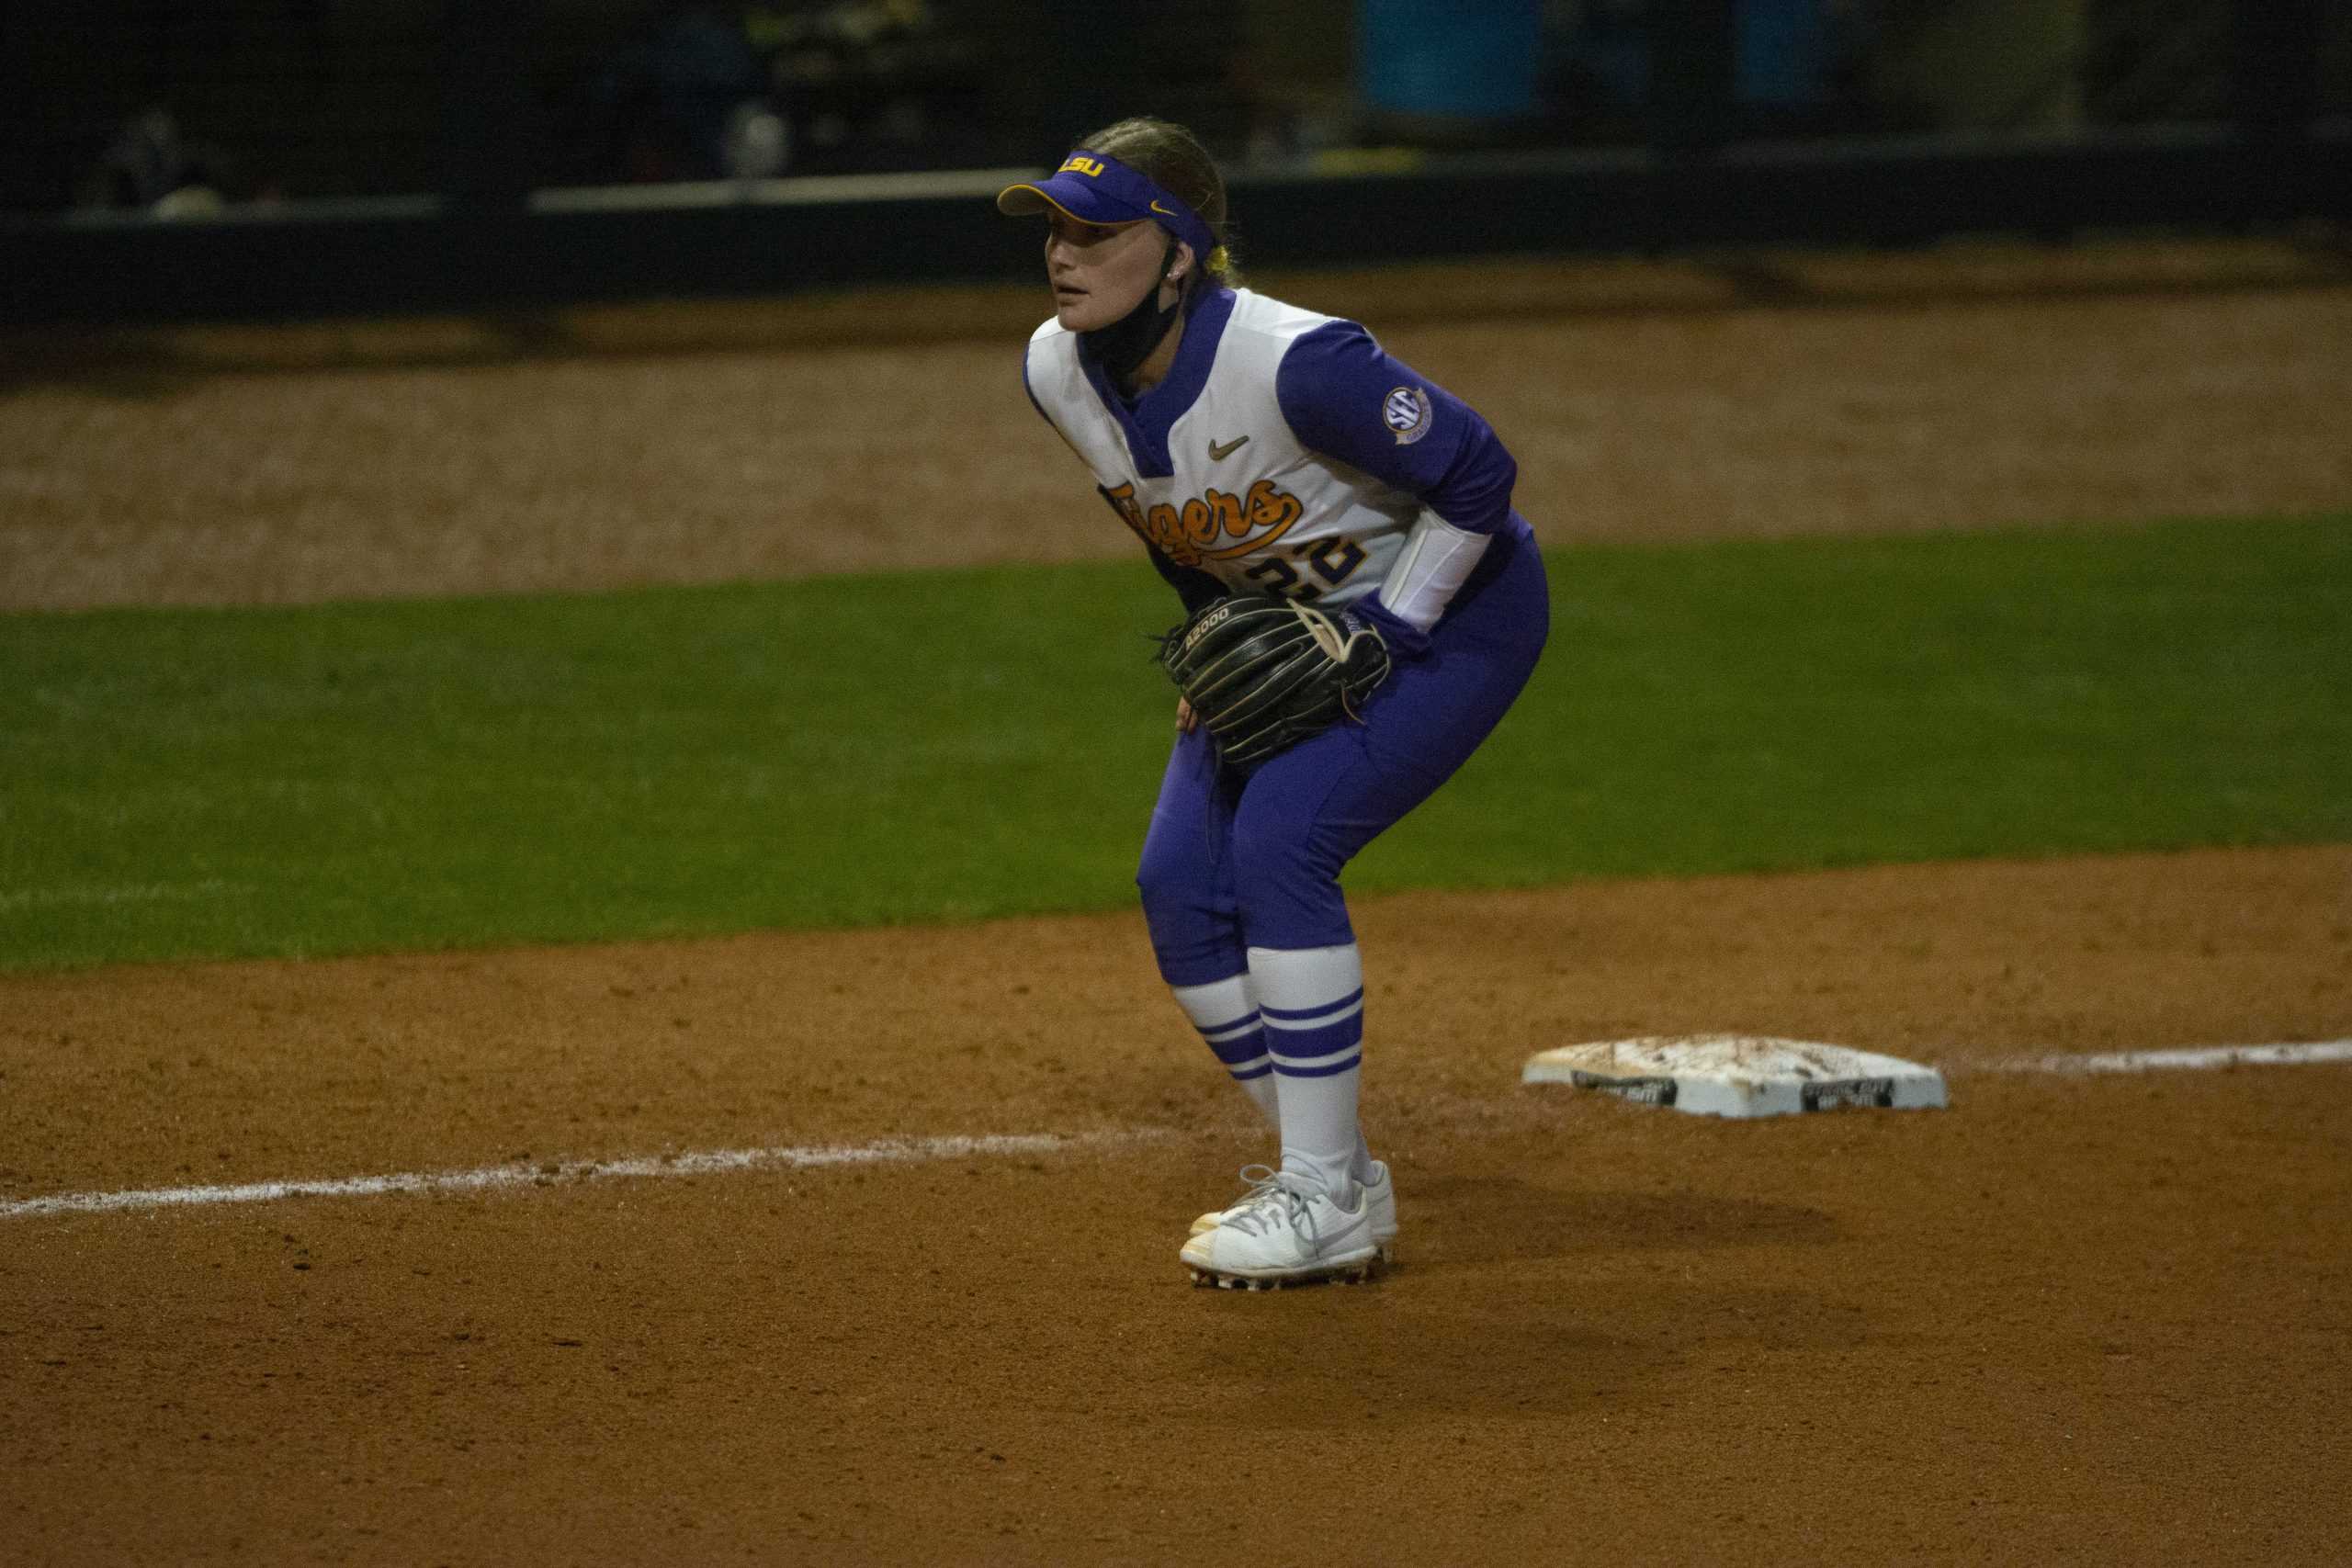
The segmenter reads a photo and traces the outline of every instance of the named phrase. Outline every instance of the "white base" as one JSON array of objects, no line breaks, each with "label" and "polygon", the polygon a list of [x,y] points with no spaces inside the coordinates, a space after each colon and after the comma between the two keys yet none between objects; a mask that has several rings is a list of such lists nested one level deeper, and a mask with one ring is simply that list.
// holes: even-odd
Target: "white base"
[{"label": "white base", "polygon": [[1523,1083],[1557,1082],[1610,1092],[1620,1098],[1697,1114],[1753,1118],[1854,1106],[1893,1109],[1944,1108],[1948,1103],[1945,1082],[1937,1070],[1916,1063],[1833,1045],[1737,1034],[1647,1038],[1554,1048],[1532,1056],[1521,1072]]}]

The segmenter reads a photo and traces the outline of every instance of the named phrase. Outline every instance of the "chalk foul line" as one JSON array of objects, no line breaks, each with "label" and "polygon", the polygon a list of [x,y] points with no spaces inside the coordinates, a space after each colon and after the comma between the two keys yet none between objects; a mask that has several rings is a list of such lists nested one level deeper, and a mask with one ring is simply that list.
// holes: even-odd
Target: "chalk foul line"
[{"label": "chalk foul line", "polygon": [[462,1193],[605,1179],[654,1179],[774,1169],[803,1169],[868,1165],[907,1165],[971,1158],[1001,1158],[1136,1144],[1162,1134],[1143,1129],[1073,1134],[1013,1134],[878,1140],[861,1144],[717,1150],[619,1159],[507,1164],[445,1171],[62,1194],[18,1200],[0,1199],[0,1220],[51,1214],[104,1213],[265,1202],[297,1198]]},{"label": "chalk foul line", "polygon": [[[266,1202],[290,1199],[461,1193],[610,1179],[654,1179],[761,1170],[920,1164],[969,1158],[1001,1158],[1132,1145],[1169,1135],[1157,1130],[1129,1129],[1072,1134],[1004,1134],[879,1140],[858,1144],[702,1151],[663,1156],[542,1163],[517,1162],[447,1171],[61,1194],[26,1199],[0,1199],[0,1220],[71,1213],[113,1213]],[[2082,1055],[2050,1054],[1948,1066],[1951,1072],[2075,1076],[2352,1062],[2352,1039],[2302,1043],[2177,1048]]]},{"label": "chalk foul line", "polygon": [[2062,1076],[2133,1073],[2170,1070],[2211,1070],[2242,1066],[2312,1065],[2352,1061],[2352,1039],[2313,1043],[2178,1048],[2081,1055],[2053,1054],[1978,1063],[1954,1064],[1954,1070],[1968,1072],[2038,1073]]}]

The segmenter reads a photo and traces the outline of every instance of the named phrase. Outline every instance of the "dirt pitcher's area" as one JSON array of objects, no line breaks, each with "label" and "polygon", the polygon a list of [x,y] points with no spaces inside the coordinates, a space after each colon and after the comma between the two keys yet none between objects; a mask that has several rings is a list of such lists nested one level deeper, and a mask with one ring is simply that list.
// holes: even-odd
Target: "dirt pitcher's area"
[{"label": "dirt pitcher's area", "polygon": [[[2352,1535],[2342,1460],[2352,1372],[2352,1066],[2096,1076],[2016,1069],[2044,1054],[2352,1037],[2352,846],[1919,867],[1365,900],[1368,1124],[1398,1175],[1401,1267],[1375,1285],[1247,1296],[1188,1289],[1174,1257],[1187,1224],[1271,1145],[1160,990],[1132,915],[680,943],[0,976],[0,1562],[1141,1562],[2344,1561]],[[476,322],[150,334],[24,351],[0,383],[0,576],[11,608],[557,587],[1133,550],[1020,397],[1008,344],[844,347],[854,306],[586,313],[528,333]],[[2352,501],[2340,390],[2352,355],[2352,295],[2296,254],[2221,246],[2237,273],[2173,252],[2007,264],[1784,262],[1767,308],[1751,270],[1450,274],[1460,325],[1412,314],[1392,344],[1490,410],[1522,456],[1525,508],[1554,539],[2319,511]],[[1731,1124],[1517,1084],[1527,1054],[1566,1042],[1730,1029],[1877,1047],[1945,1066],[1954,1106]]]}]

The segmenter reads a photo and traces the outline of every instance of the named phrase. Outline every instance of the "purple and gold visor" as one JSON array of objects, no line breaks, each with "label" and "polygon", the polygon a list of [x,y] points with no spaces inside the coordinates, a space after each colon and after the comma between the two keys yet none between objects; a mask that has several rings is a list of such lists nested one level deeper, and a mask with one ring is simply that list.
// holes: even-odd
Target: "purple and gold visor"
[{"label": "purple and gold visor", "polygon": [[1140,172],[1102,154],[1080,149],[1071,153],[1053,175],[1042,181],[1010,185],[996,197],[1000,210],[1014,217],[1040,213],[1051,208],[1082,222],[1111,226],[1146,220],[1158,222],[1192,248],[1195,256],[1204,265],[1217,244],[1208,226],[1185,204]]}]

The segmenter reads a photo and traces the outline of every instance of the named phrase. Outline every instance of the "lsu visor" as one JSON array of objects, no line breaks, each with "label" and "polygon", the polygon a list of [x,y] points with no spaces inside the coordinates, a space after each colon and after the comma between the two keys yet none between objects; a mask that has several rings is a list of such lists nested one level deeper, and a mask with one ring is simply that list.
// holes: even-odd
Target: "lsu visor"
[{"label": "lsu visor", "polygon": [[1157,221],[1191,247],[1200,265],[1206,266],[1218,245],[1207,225],[1184,203],[1140,172],[1105,155],[1080,149],[1071,153],[1049,179],[1007,186],[995,199],[1001,211],[1012,216],[1034,215],[1051,208],[1082,222],[1111,226],[1140,221]]}]

